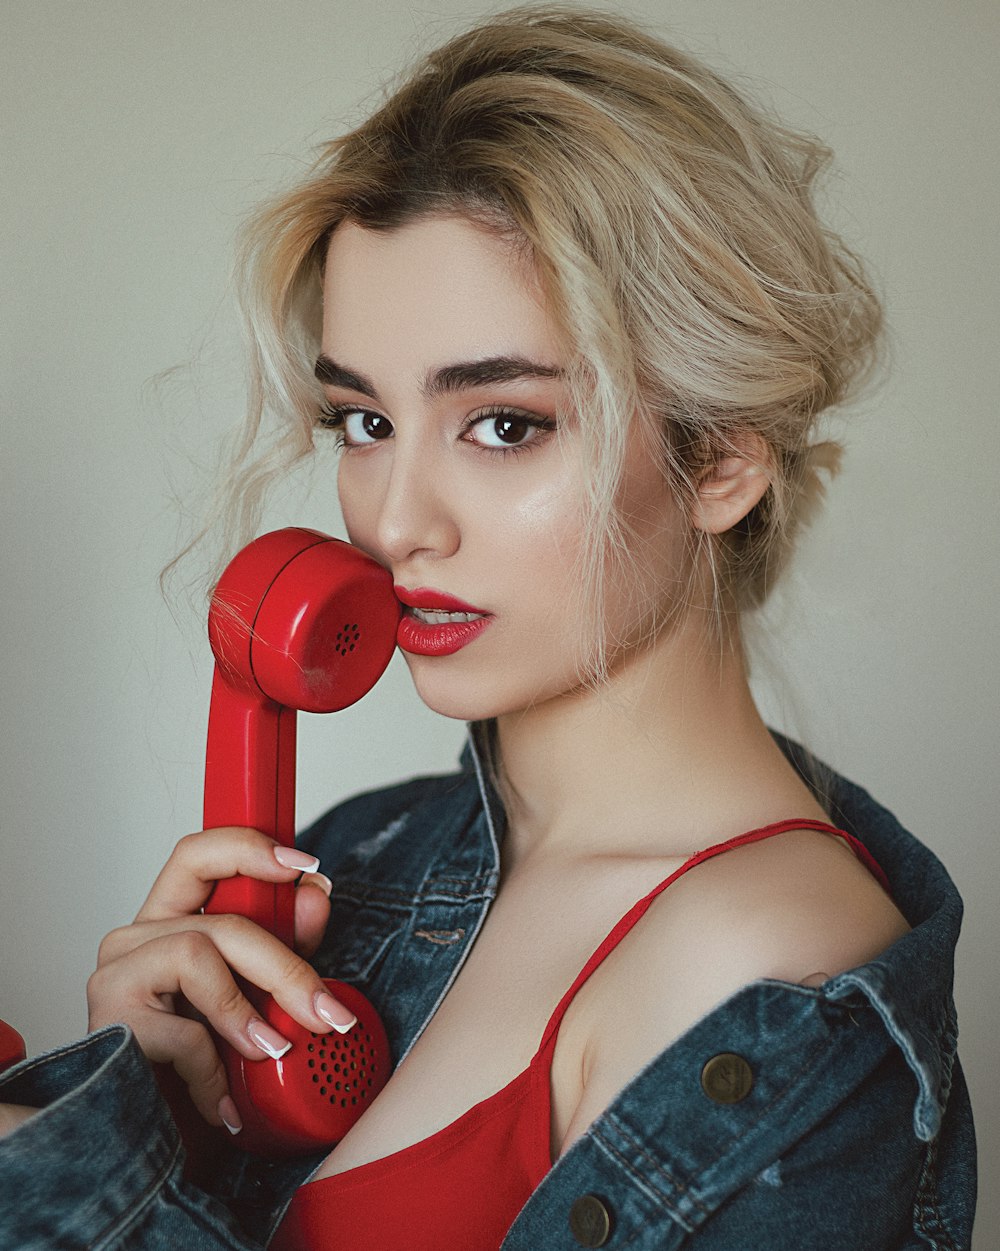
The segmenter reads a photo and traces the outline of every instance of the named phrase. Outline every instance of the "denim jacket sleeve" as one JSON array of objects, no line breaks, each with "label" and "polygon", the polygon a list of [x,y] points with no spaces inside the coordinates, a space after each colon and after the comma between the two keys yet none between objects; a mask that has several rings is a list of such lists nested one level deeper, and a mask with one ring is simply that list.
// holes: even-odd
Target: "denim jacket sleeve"
[{"label": "denim jacket sleeve", "polygon": [[[969,1179],[953,1155],[968,1148],[965,1089],[953,1088],[944,1130],[946,1172],[937,1169],[937,1151],[912,1132],[914,1083],[912,1071],[871,1007],[860,996],[837,1005],[819,991],[763,981],[745,989],[699,1023],[640,1074],[554,1168],[526,1205],[504,1242],[504,1251],[523,1251],[543,1245],[552,1251],[577,1251],[581,1240],[573,1233],[573,1211],[583,1200],[598,1201],[611,1228],[606,1246],[645,1251],[692,1247],[704,1251],[761,1251],[789,1244],[797,1251],[920,1251],[968,1249],[972,1214],[968,1205]],[[748,1093],[732,1102],[715,1102],[701,1079],[714,1057],[736,1055],[753,1075]]]},{"label": "denim jacket sleeve", "polygon": [[261,1245],[249,1239],[226,1206],[182,1178],[183,1152],[177,1130],[160,1095],[149,1065],[125,1026],[110,1026],[51,1054],[24,1062],[0,1077],[0,1101],[25,1104],[42,1109],[0,1143],[0,1246],[11,1251],[74,1251],[92,1247],[116,1251],[156,1251],[183,1248],[187,1251],[243,1251]]}]

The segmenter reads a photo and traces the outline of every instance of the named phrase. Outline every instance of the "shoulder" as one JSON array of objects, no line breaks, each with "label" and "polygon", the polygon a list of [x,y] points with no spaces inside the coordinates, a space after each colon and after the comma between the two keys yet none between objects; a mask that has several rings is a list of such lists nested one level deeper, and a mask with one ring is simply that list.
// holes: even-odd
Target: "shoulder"
[{"label": "shoulder", "polygon": [[795,983],[818,982],[871,960],[908,931],[908,925],[882,886],[842,839],[824,832],[794,829],[754,843],[741,845],[694,866],[661,894],[631,934],[620,965],[622,975],[642,986],[650,999],[671,1005],[649,1015],[644,1025],[658,1051],[702,1015],[750,982],[766,978]]},{"label": "shoulder", "polygon": [[630,1079],[707,1014],[748,984],[765,978],[792,983],[817,983],[872,959],[906,933],[909,927],[879,883],[843,840],[814,830],[792,830],[762,841],[741,846],[692,867],[657,897],[646,913],[581,990],[579,1010],[568,1034],[582,1058],[583,1089],[570,1136],[581,1131]]},{"label": "shoulder", "polygon": [[871,960],[910,928],[890,897],[845,841],[832,834],[806,829],[794,829],[754,843],[741,845],[693,867],[657,900],[646,919],[648,942],[643,944],[649,977],[671,972],[678,959],[696,959],[703,976],[720,999],[746,983],[763,977],[801,983],[821,973],[830,976]]}]

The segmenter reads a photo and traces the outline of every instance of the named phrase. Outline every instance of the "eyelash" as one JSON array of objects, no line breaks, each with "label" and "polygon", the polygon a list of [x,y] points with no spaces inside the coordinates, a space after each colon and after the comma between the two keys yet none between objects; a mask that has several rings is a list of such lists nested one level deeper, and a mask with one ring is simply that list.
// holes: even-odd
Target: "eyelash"
[{"label": "eyelash", "polygon": [[[359,411],[356,406],[344,405],[335,406],[331,405],[323,405],[316,416],[316,423],[320,428],[342,432],[346,415],[350,411]],[[342,435],[338,442],[338,446],[342,446]]]},{"label": "eyelash", "polygon": [[[543,433],[550,433],[556,430],[556,422],[515,408],[499,404],[489,406],[477,412],[462,428],[462,437],[481,423],[502,418],[509,418],[523,422],[531,428]],[[346,451],[356,447],[371,446],[366,444],[347,444],[344,432],[346,418],[349,414],[370,411],[376,416],[375,410],[365,410],[361,405],[346,404],[324,405],[319,411],[316,420],[318,427],[337,431],[337,447]],[[523,443],[500,447],[490,446],[470,440],[479,452],[505,458],[530,451],[540,439],[532,438]]]},{"label": "eyelash", "polygon": [[556,421],[509,406],[497,404],[490,405],[479,411],[464,426],[462,432],[463,436],[480,424],[502,418],[508,418],[523,422],[532,430],[538,432],[535,436],[522,443],[496,447],[482,444],[472,440],[478,451],[502,458],[519,455],[532,451],[543,440],[537,436],[556,431]]}]

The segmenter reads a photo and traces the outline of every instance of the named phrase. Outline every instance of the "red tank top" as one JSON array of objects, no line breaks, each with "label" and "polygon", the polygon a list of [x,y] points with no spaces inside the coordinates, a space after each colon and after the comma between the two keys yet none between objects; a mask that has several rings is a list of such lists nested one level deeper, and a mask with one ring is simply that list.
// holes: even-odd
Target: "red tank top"
[{"label": "red tank top", "polygon": [[298,1189],[270,1247],[272,1251],[471,1251],[496,1251],[523,1205],[552,1166],[550,1139],[550,1069],[560,1022],[579,988],[645,913],[655,897],[696,864],[736,847],[798,828],[829,832],[842,837],[885,889],[889,888],[883,873],[868,851],[855,838],[827,824],[810,820],[788,820],[746,833],[696,854],[628,910],[597,949],[554,1010],[530,1065],[498,1092],[473,1106],[455,1121],[420,1142],[343,1173],[308,1182]]}]

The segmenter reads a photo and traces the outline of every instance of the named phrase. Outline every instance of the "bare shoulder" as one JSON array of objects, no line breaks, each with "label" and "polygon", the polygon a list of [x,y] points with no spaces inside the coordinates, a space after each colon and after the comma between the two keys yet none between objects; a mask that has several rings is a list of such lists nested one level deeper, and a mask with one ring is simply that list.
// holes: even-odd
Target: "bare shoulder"
[{"label": "bare shoulder", "polygon": [[728,993],[759,977],[802,982],[821,972],[829,976],[872,959],[910,928],[885,890],[842,838],[815,830],[793,830],[758,842],[742,845],[693,868],[663,894],[661,906],[649,909],[649,974],[655,977],[664,949],[656,956],[658,931],[669,929],[672,951],[693,957],[700,951],[702,974],[717,981],[718,991]]},{"label": "bare shoulder", "polygon": [[610,994],[616,981],[648,999],[668,998],[672,1006],[664,1019],[657,1011],[642,1015],[649,1031],[659,1032],[661,1048],[706,1011],[748,983],[763,978],[806,983],[867,962],[907,932],[908,925],[885,890],[842,838],[816,830],[792,830],[754,843],[741,845],[693,867],[660,895],[623,945],[605,986]]},{"label": "bare shoulder", "polygon": [[693,867],[657,897],[646,914],[581,990],[566,1044],[581,1048],[582,1090],[561,1143],[568,1145],[640,1069],[708,1012],[750,982],[763,978],[810,984],[871,960],[909,930],[907,923],[874,876],[841,838],[817,831],[793,830],[756,843],[742,845]]}]

